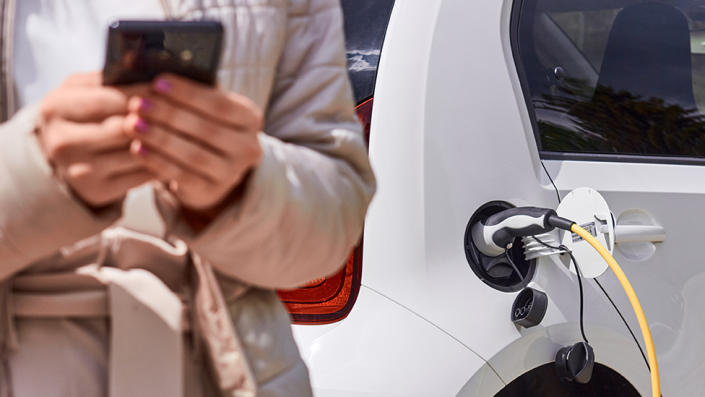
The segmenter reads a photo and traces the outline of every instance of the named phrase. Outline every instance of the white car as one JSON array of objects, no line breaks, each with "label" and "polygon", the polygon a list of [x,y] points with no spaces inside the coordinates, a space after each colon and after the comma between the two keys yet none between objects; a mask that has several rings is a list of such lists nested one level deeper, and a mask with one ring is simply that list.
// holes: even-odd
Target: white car
[{"label": "white car", "polygon": [[[664,396],[705,396],[705,238],[705,61],[705,0],[668,0],[656,3],[631,0],[342,0],[345,16],[350,72],[363,119],[370,127],[369,153],[380,184],[366,221],[364,240],[340,275],[317,281],[298,291],[280,293],[295,319],[294,333],[310,370],[316,396],[623,396],[652,395],[643,340],[633,311],[615,275],[608,271],[593,279],[584,278],[584,331],[593,348],[596,365],[588,384],[560,380],[554,364],[557,351],[581,340],[578,277],[548,257],[525,261],[523,243],[517,239],[510,253],[516,262],[516,270],[501,262],[489,267],[474,265],[467,254],[466,227],[478,209],[511,206],[558,207],[558,197],[585,186],[604,196],[617,230],[631,230],[611,247],[640,299],[654,339]],[[517,294],[528,285],[548,297],[547,311],[538,325],[527,328],[515,325],[509,317]]]}]

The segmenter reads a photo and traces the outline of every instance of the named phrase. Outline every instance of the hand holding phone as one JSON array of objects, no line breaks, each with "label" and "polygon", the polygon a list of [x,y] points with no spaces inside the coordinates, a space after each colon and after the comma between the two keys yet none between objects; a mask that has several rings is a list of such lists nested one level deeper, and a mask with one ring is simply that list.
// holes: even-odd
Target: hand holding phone
[{"label": "hand holding phone", "polygon": [[127,191],[155,177],[127,151],[130,140],[124,132],[129,97],[148,95],[149,87],[143,84],[126,87],[102,87],[100,72],[70,75],[61,85],[46,96],[41,103],[37,135],[37,139],[44,155],[56,175],[68,185],[75,195],[90,207],[99,208],[115,203],[124,197]]},{"label": "hand holding phone", "polygon": [[133,97],[128,106],[129,112],[126,122],[126,133],[133,139],[131,149],[136,158],[172,191],[183,207],[196,211],[207,213],[225,203],[238,186],[242,185],[249,171],[259,163],[262,157],[262,150],[258,136],[263,127],[263,110],[247,97],[198,83],[176,75],[160,75],[152,84],[153,93],[145,97]]},{"label": "hand holding phone", "polygon": [[249,170],[259,163],[262,153],[257,134],[263,125],[263,111],[247,97],[214,88],[221,50],[222,28],[218,22],[203,22],[122,21],[110,27],[104,75],[104,84],[126,84],[153,80],[150,94],[131,99],[125,129],[131,140],[131,152],[158,180],[162,180],[184,207],[196,211],[209,211],[223,203],[236,188],[241,185]]}]

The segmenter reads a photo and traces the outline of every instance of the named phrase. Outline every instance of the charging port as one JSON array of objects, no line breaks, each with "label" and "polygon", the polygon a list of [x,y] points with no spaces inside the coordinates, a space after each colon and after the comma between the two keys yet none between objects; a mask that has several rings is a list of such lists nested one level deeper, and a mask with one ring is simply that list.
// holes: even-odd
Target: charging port
[{"label": "charging port", "polygon": [[491,201],[481,206],[472,216],[467,225],[464,240],[464,245],[466,257],[471,269],[481,280],[491,287],[504,292],[516,292],[526,286],[533,277],[535,270],[535,260],[527,261],[524,257],[524,245],[520,238],[516,238],[512,243],[512,247],[506,253],[511,259],[511,263],[505,254],[498,257],[490,257],[483,254],[479,251],[472,240],[471,228],[476,222],[483,222],[492,215],[510,208],[515,208],[512,204],[502,201]]}]

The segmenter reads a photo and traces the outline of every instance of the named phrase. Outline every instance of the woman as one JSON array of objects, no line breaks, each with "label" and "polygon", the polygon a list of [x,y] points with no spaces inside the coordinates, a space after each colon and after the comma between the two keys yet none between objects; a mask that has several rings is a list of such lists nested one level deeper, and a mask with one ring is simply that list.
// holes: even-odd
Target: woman
[{"label": "woman", "polygon": [[[0,93],[4,123],[0,127],[0,391],[0,396],[122,396],[311,395],[307,372],[291,336],[288,318],[272,289],[293,287],[336,271],[360,235],[365,210],[374,191],[374,181],[355,114],[345,68],[341,14],[337,0],[129,0],[76,1],[2,0],[2,59]],[[115,19],[153,18],[198,19],[218,19],[225,25],[225,44],[217,88],[210,88],[173,75],[161,76],[150,84],[118,88],[102,86],[98,72],[76,73],[101,67],[106,24]]]}]

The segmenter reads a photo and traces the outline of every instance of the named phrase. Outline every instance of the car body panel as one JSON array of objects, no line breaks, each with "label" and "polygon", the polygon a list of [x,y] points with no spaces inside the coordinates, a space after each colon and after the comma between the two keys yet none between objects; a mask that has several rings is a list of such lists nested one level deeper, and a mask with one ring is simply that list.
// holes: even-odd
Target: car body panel
[{"label": "car body panel", "polygon": [[458,397],[493,396],[504,388],[505,384],[500,379],[492,367],[487,363],[477,371],[459,391],[457,394]]},{"label": "car body panel", "polygon": [[[596,162],[558,161],[546,161],[549,172],[556,176],[556,185],[567,191],[579,184],[588,184],[601,192],[609,203],[616,219],[627,210],[639,210],[648,213],[666,230],[667,239],[655,247],[652,256],[645,260],[630,260],[619,247],[614,253],[637,292],[651,329],[661,372],[663,394],[696,396],[703,393],[703,378],[705,374],[705,362],[699,357],[705,349],[705,340],[702,331],[705,327],[705,319],[702,314],[702,305],[705,300],[705,268],[702,257],[702,232],[698,232],[697,225],[705,216],[705,185],[697,181],[705,181],[705,168],[701,166]],[[639,329],[635,316],[631,312],[629,302],[615,278],[610,273],[600,277],[605,287],[618,305],[625,308],[624,313],[633,330]]]},{"label": "car body panel", "polygon": [[[321,326],[298,326],[293,329],[309,368],[317,397],[370,396],[411,396],[454,395],[486,363],[480,357],[434,325],[384,296],[368,288],[362,287],[355,308],[346,319],[336,324]],[[491,371],[478,377],[473,387],[479,391],[498,391],[503,385],[495,373]]]},{"label": "car body panel", "polygon": [[[400,302],[448,332],[488,360],[522,335],[509,320],[509,313],[515,294],[493,290],[478,279],[468,266],[461,242],[467,221],[477,207],[488,201],[502,199],[517,205],[530,204],[555,208],[555,194],[543,180],[533,133],[526,131],[515,89],[512,84],[502,44],[503,36],[497,27],[506,15],[501,3],[487,2],[481,7],[462,1],[443,1],[434,21],[428,1],[408,1],[393,10],[380,66],[373,113],[370,153],[379,181],[379,191],[370,210],[366,225],[363,283]],[[577,280],[556,266],[539,266],[535,280],[556,304],[549,304],[549,313],[542,326],[549,326],[568,322],[573,329],[572,340],[577,340]],[[624,340],[639,355],[626,329],[601,293],[593,286],[586,289],[588,322],[624,330]],[[420,26],[412,11],[423,12],[429,26]],[[425,30],[433,38],[430,43],[412,37]],[[420,58],[429,61],[413,63]],[[488,32],[477,36],[476,31]]]}]

